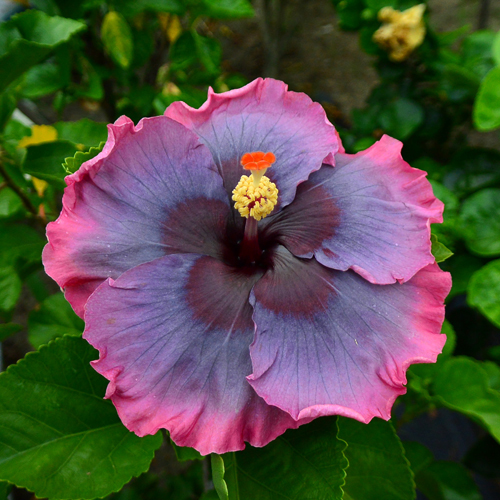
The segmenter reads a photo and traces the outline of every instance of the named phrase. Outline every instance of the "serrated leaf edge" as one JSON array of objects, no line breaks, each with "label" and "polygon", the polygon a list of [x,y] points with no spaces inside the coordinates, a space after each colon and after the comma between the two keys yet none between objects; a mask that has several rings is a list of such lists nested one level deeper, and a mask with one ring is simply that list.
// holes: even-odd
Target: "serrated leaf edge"
[{"label": "serrated leaf edge", "polygon": [[[48,349],[53,343],[61,342],[66,338],[80,338],[69,335],[63,335],[52,340],[48,343],[41,346],[38,350],[29,352],[14,364],[10,365],[4,372],[0,373],[0,385],[3,378],[14,369],[14,373],[17,366],[22,365],[30,357],[38,355],[44,350]],[[151,463],[155,455],[156,450],[160,447],[163,441],[163,437],[160,430],[158,433],[152,436],[161,436],[157,447],[152,450],[150,463],[148,467],[136,475],[132,474],[130,476],[124,484],[119,488],[113,490],[104,495],[96,497],[89,497],[69,498],[62,497],[56,498],[52,497],[51,500],[92,500],[96,498],[104,498],[110,494],[120,491],[132,478],[137,477],[148,470]],[[0,480],[10,485],[16,486],[28,490],[36,495],[35,491],[22,484],[17,484],[5,479],[0,479]],[[121,423],[118,422],[112,426],[105,426],[108,427],[112,427]]]},{"label": "serrated leaf edge", "polygon": [[[89,155],[88,159],[80,163],[80,167],[87,161],[93,158],[102,151],[106,142],[102,140],[98,146],[90,147],[88,151],[78,151],[71,157],[67,157],[62,164],[62,166],[66,172],[70,175],[76,172],[78,169],[74,171],[70,170],[67,160],[80,158],[80,156],[85,156]],[[96,153],[92,156],[89,156],[94,153]]]}]

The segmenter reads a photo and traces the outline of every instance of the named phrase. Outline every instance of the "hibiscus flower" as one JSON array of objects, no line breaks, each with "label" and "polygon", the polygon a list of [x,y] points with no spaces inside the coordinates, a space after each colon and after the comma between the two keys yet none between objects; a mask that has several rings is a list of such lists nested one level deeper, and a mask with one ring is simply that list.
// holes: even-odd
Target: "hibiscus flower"
[{"label": "hibiscus flower", "polygon": [[263,446],[284,432],[324,415],[343,415],[367,423],[375,416],[388,420],[395,397],[405,392],[405,371],[411,363],[434,362],[446,339],[440,332],[451,278],[436,265],[430,250],[430,223],[442,221],[443,204],[434,197],[424,172],[412,168],[401,158],[401,142],[386,136],[367,150],[354,155],[344,154],[338,135],[320,106],[305,95],[288,91],[282,81],[259,79],[240,89],[217,95],[210,90],[207,102],[198,110],[177,101],[162,116],[142,119],[136,127],[126,116],[109,125],[109,136],[103,151],[67,178],[61,216],[49,225],[43,259],[47,271],[65,291],[66,297],[86,323],[84,338],[100,351],[92,366],[110,381],[105,395],[112,400],[124,425],[141,437],[165,427],[178,445],[194,447],[203,454],[242,450],[247,442],[254,446]]}]

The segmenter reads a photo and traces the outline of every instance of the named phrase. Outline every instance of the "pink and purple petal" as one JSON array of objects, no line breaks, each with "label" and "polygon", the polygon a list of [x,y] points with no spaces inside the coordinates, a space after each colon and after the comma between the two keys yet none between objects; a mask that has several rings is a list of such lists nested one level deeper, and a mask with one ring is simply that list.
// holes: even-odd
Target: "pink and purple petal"
[{"label": "pink and purple petal", "polygon": [[165,112],[166,116],[175,119],[197,134],[202,142],[209,147],[224,179],[224,184],[229,196],[243,174],[248,173],[241,168],[240,160],[244,154],[258,151],[271,152],[275,155],[276,161],[266,174],[277,186],[280,192],[278,204],[284,206],[292,202],[298,184],[307,179],[311,172],[319,169],[323,161],[331,162],[335,153],[341,148],[337,132],[327,119],[324,111],[320,104],[314,102],[305,94],[288,91],[285,83],[276,80],[259,78],[242,88],[219,94],[209,90],[208,99],[199,109],[194,109],[181,102],[176,102],[170,105]]},{"label": "pink and purple petal", "polygon": [[256,325],[255,339],[251,346],[253,373],[248,378],[252,386],[265,401],[286,411],[295,419],[309,418],[337,414],[368,422],[375,416],[389,420],[392,405],[397,396],[405,393],[406,370],[411,363],[434,362],[444,345],[445,337],[440,332],[444,316],[444,300],[451,286],[450,274],[441,271],[436,264],[428,265],[405,284],[373,285],[352,271],[341,272],[324,267],[314,259],[309,260],[297,259],[283,247],[278,247],[274,259],[274,268],[268,271],[254,287],[250,298],[254,308],[253,318]]},{"label": "pink and purple petal", "polygon": [[430,246],[430,224],[442,221],[443,204],[434,196],[425,172],[410,167],[401,156],[402,143],[385,135],[381,140],[365,151],[353,155],[335,154],[335,167],[323,166],[320,171],[313,173],[306,182],[300,185],[294,202],[279,213],[263,221],[263,238],[277,239],[298,257],[315,257],[322,264],[333,269],[344,270],[352,269],[372,283],[383,284],[408,281],[417,271],[434,262]]},{"label": "pink and purple petal", "polygon": [[110,381],[106,396],[112,400],[125,426],[140,436],[154,433],[160,428],[166,428],[177,445],[194,447],[203,454],[228,452],[243,449],[245,440],[254,446],[263,446],[285,431],[307,421],[297,422],[286,413],[265,403],[250,386],[245,377],[251,373],[249,346],[253,337],[252,309],[248,301],[251,288],[262,273],[232,268],[210,257],[191,254],[178,254],[163,257],[125,272],[115,281],[109,280],[101,285],[90,298],[86,306],[86,329],[83,336],[100,351],[100,359],[92,363],[94,368]]},{"label": "pink and purple petal", "polygon": [[67,185],[63,199],[63,209],[59,218],[47,226],[48,245],[44,248],[43,259],[46,271],[66,292],[66,296],[78,314],[82,317],[85,302],[94,289],[108,277],[116,278],[126,270],[164,255],[179,252],[193,252],[219,256],[224,250],[223,241],[231,211],[222,183],[209,151],[194,134],[178,123],[165,116],[143,119],[136,127],[128,118],[122,117],[113,125],[109,125],[109,136],[103,151],[66,179]]}]

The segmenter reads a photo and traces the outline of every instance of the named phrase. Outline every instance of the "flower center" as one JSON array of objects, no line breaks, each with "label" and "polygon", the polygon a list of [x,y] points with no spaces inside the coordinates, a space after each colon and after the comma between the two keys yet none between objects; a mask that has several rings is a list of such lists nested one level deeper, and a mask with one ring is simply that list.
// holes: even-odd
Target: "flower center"
[{"label": "flower center", "polygon": [[275,161],[275,157],[273,153],[254,152],[244,154],[241,159],[241,165],[246,169],[252,171],[250,176],[243,175],[233,191],[233,201],[235,201],[235,207],[239,212],[241,216],[246,218],[251,217],[258,221],[270,214],[276,205],[278,196],[278,190],[275,184],[271,182],[269,178],[264,175],[267,170]]}]

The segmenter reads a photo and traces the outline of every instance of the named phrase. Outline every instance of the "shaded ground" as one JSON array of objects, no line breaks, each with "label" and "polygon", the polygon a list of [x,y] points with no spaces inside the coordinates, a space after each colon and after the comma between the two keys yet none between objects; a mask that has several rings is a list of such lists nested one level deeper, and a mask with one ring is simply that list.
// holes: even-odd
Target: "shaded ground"
[{"label": "shaded ground", "polygon": [[[277,16],[280,28],[278,39],[282,46],[281,58],[269,65],[273,44],[271,39],[265,49],[262,27],[262,16],[223,24],[216,34],[223,42],[226,64],[228,71],[238,71],[250,80],[259,76],[270,74],[287,82],[293,90],[304,91],[315,99],[334,103],[346,118],[353,107],[361,107],[377,80],[377,76],[372,66],[372,59],[360,50],[357,33],[340,31],[331,0],[280,0],[283,9]],[[449,31],[470,23],[472,30],[476,27],[480,4],[480,0],[429,0],[431,25],[438,31]],[[462,446],[466,438],[469,445],[471,431],[463,426],[471,426],[470,422],[456,423],[457,417],[454,413],[451,418],[443,417],[439,429],[440,434],[430,436],[435,442],[445,435],[437,452],[445,450],[448,454],[437,458],[461,458],[449,456],[452,445]],[[8,363],[16,360],[30,348],[24,337],[16,336],[16,343],[10,340],[5,343],[5,357]],[[471,143],[498,147],[498,132],[488,134],[471,134]],[[430,422],[417,423],[403,437],[425,440]],[[488,26],[493,29],[500,29],[500,1],[492,0]],[[34,299],[26,297],[21,302],[14,319],[20,322],[34,306]],[[482,486],[486,498],[496,498],[490,484]],[[259,11],[266,0],[253,0]],[[69,110],[66,119],[75,119],[81,116],[70,115],[76,111]],[[104,115],[97,113],[92,119],[104,120]],[[165,460],[172,464],[176,462],[170,457]],[[446,433],[453,434],[448,440]],[[423,437],[418,435],[424,429]]]},{"label": "shaded ground", "polygon": [[[260,76],[274,76],[288,83],[291,89],[308,93],[314,100],[334,102],[343,115],[347,117],[353,108],[362,106],[377,80],[377,75],[372,66],[373,58],[362,52],[359,46],[358,33],[340,30],[334,7],[330,0],[280,0],[273,3],[282,5],[278,17],[281,29],[277,37],[281,45],[281,55],[279,63],[270,68],[268,63],[273,46],[265,50],[262,30],[262,4],[270,4],[274,0],[254,0],[258,14],[256,19],[236,21],[227,24],[231,32],[223,31],[220,37],[223,42],[228,69],[242,73],[250,80]],[[465,25],[470,25],[472,31],[477,28],[481,0],[429,0],[430,22],[434,29],[440,32],[453,30]],[[472,134],[470,139],[473,144],[498,147],[498,132],[488,134]],[[500,1],[491,0],[488,28],[496,30],[500,29]]]}]

